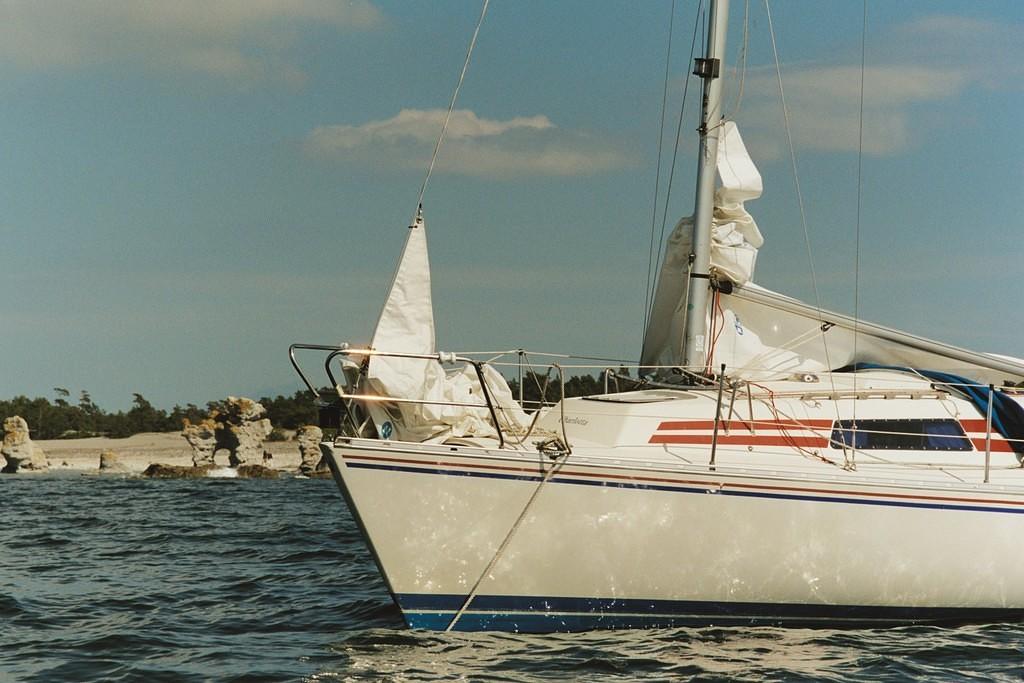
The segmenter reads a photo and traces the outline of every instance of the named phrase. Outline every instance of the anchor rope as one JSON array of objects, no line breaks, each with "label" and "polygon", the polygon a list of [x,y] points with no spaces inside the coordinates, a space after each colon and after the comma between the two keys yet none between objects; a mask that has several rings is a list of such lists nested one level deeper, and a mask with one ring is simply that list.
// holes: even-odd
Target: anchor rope
[{"label": "anchor rope", "polygon": [[[492,558],[475,582],[462,605],[446,628],[445,632],[452,631],[475,597],[484,579],[489,576],[517,531],[526,517],[530,509],[544,486],[562,466],[567,458],[563,457],[553,463],[536,487],[522,510]],[[568,451],[561,453],[562,457],[569,455]]]}]

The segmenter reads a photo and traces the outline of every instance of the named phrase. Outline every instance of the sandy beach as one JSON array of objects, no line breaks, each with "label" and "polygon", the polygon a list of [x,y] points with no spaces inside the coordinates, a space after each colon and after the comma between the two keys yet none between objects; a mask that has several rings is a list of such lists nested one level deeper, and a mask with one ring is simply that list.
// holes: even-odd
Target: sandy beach
[{"label": "sandy beach", "polygon": [[[39,440],[34,442],[45,451],[51,470],[97,471],[101,453],[109,450],[117,454],[121,462],[131,471],[140,473],[153,463],[187,466],[192,465],[192,451],[185,439],[177,432],[164,433],[143,433],[120,439],[101,437],[53,440]],[[272,459],[267,465],[276,469],[288,471],[296,470],[300,461],[298,446],[296,441],[264,442],[264,449],[272,454]],[[219,451],[216,456],[217,465],[228,465],[226,451]]]}]

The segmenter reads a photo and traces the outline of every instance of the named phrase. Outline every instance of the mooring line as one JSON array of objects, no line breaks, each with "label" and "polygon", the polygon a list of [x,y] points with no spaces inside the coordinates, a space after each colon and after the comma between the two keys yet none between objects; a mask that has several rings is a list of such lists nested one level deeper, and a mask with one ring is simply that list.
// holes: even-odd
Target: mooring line
[{"label": "mooring line", "polygon": [[[462,605],[446,628],[445,632],[452,631],[476,595],[483,580],[490,574],[523,521],[543,487],[560,468],[565,461],[564,456],[561,459],[553,463],[537,486],[513,525],[500,545],[489,563],[474,584]],[[563,455],[569,455],[567,450]]]}]

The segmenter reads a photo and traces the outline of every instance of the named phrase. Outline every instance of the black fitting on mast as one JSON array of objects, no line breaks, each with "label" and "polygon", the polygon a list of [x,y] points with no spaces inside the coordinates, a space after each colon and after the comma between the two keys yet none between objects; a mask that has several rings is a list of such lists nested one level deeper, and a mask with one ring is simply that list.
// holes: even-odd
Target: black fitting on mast
[{"label": "black fitting on mast", "polygon": [[714,79],[719,77],[721,60],[717,58],[712,58],[698,57],[694,59],[694,67],[693,74],[703,79]]},{"label": "black fitting on mast", "polygon": [[711,286],[714,290],[724,294],[732,294],[734,288],[734,284],[731,280],[725,279],[720,279],[714,276],[711,280]]}]

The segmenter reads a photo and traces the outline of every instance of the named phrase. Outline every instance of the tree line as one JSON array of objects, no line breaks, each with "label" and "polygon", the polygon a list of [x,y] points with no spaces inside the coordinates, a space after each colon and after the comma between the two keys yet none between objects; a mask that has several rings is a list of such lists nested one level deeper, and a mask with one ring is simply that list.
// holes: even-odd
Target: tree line
[{"label": "tree line", "polygon": [[[0,400],[0,420],[17,414],[28,422],[32,438],[41,439],[80,438],[98,436],[121,438],[144,432],[172,432],[181,430],[185,418],[194,423],[203,420],[212,410],[223,410],[224,401],[210,401],[202,407],[191,403],[184,406],[176,405],[169,411],[155,407],[141,393],[133,393],[132,407],[126,411],[108,412],[96,404],[88,391],[81,391],[76,401],[72,400],[68,389],[55,387],[53,401],[43,397],[30,398],[22,395],[9,400]],[[311,391],[305,390],[290,396],[264,397],[258,400],[266,409],[273,426],[279,429],[295,429],[304,424],[316,424],[317,415]]]},{"label": "tree line", "polygon": [[[40,440],[100,436],[122,438],[145,432],[174,432],[182,429],[183,421],[199,422],[213,411],[224,409],[224,401],[210,401],[201,407],[195,404],[176,405],[169,411],[155,407],[141,393],[133,393],[132,407],[126,411],[109,412],[96,405],[88,391],[81,391],[75,400],[66,388],[55,387],[53,401],[43,397],[30,398],[22,396],[0,401],[0,420],[18,414],[28,422],[32,437]],[[259,399],[279,436],[281,430],[293,430],[303,425],[317,423],[318,416],[313,394],[308,390],[300,390],[289,396],[263,397]],[[522,398],[528,410],[540,404],[556,402],[561,397],[558,376],[526,373],[523,378]],[[565,379],[565,395],[569,397],[604,393],[604,380],[590,375],[578,375]],[[518,378],[509,381],[513,396],[519,399],[520,393]],[[322,395],[329,398],[331,389],[323,389]]]}]

